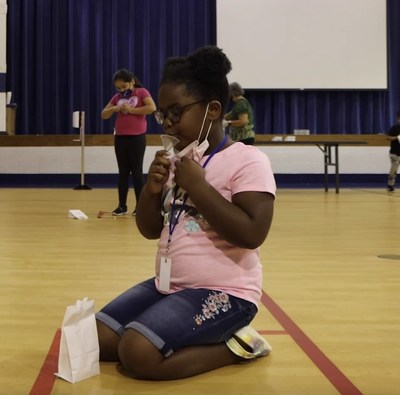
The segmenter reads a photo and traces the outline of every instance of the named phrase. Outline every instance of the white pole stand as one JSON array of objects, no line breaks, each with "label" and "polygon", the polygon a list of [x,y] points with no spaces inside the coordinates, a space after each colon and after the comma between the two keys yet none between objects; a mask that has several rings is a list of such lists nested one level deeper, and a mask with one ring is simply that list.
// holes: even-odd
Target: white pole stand
[{"label": "white pole stand", "polygon": [[80,136],[78,140],[73,140],[76,141],[81,142],[81,183],[73,189],[75,190],[91,190],[91,188],[85,184],[84,180],[85,176],[84,166],[85,160],[84,161],[85,145],[85,112],[81,111],[74,111],[73,114],[73,120],[72,118],[74,128],[79,128],[80,132]]}]

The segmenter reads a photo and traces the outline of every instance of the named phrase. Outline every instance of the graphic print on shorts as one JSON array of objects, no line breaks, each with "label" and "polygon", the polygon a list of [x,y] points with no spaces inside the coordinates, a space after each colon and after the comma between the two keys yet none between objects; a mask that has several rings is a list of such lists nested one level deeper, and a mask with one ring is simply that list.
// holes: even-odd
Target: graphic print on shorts
[{"label": "graphic print on shorts", "polygon": [[202,305],[202,312],[194,316],[194,320],[197,326],[201,326],[203,322],[209,319],[215,319],[217,315],[226,312],[231,309],[231,305],[229,295],[224,292],[213,291],[204,301]]}]

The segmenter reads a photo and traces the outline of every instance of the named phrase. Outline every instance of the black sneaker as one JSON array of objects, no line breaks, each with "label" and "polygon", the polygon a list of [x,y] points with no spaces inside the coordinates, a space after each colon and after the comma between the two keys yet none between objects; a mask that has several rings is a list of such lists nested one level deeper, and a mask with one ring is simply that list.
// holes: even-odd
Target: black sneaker
[{"label": "black sneaker", "polygon": [[125,215],[127,213],[127,209],[126,205],[125,207],[118,206],[112,213],[112,215],[117,216]]},{"label": "black sneaker", "polygon": [[392,186],[388,185],[387,187],[387,191],[390,192],[394,192],[395,190],[394,186]]}]

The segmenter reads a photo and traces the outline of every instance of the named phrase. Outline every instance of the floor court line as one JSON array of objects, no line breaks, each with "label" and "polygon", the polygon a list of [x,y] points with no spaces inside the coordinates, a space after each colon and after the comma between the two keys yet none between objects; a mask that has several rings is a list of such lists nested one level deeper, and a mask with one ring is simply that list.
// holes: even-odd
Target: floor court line
[{"label": "floor court line", "polygon": [[58,358],[60,342],[61,334],[61,330],[59,329],[57,330],[50,348],[42,367],[34,384],[29,394],[30,395],[50,395],[55,381],[55,374],[58,369]]},{"label": "floor court line", "polygon": [[342,395],[362,395],[362,393],[334,364],[296,324],[274,301],[269,295],[263,292],[261,300],[263,304],[299,346],[313,362],[316,366]]}]

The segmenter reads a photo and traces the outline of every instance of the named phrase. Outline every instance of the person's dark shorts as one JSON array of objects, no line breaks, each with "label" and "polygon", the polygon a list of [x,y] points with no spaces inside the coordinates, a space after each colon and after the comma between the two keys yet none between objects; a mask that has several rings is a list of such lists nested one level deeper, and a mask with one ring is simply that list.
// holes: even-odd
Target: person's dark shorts
[{"label": "person's dark shorts", "polygon": [[127,329],[135,329],[143,335],[157,347],[166,358],[180,348],[194,345],[219,343],[228,340],[234,332],[250,323],[257,312],[257,307],[251,302],[229,295],[224,292],[205,289],[188,289],[166,295],[161,293],[156,289],[154,277],[131,288],[112,301],[96,314],[96,319],[100,321],[122,336]]}]

